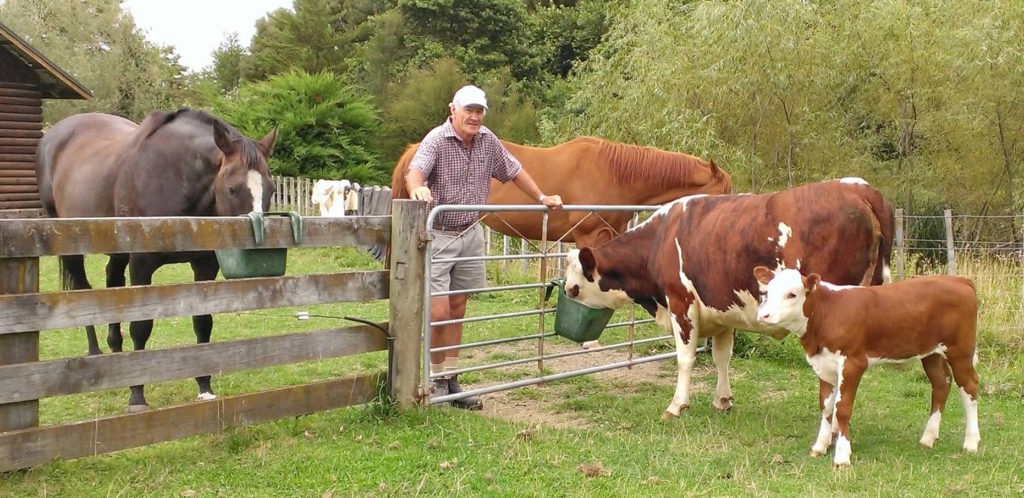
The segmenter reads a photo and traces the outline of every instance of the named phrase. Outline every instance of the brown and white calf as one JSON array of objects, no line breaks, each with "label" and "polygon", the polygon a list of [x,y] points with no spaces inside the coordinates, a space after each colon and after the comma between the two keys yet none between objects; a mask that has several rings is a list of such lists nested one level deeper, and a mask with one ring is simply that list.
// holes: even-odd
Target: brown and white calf
[{"label": "brown and white calf", "polygon": [[799,336],[809,362],[820,380],[819,401],[822,417],[819,433],[811,451],[812,457],[827,453],[834,432],[838,432],[834,460],[834,466],[849,466],[851,453],[849,423],[857,387],[864,372],[871,364],[908,361],[919,358],[932,385],[931,413],[920,441],[923,446],[932,447],[938,435],[941,416],[950,389],[949,368],[959,389],[966,416],[966,431],[963,449],[976,453],[980,439],[977,410],[978,378],[975,368],[976,362],[977,295],[972,282],[966,278],[953,276],[926,276],[878,287],[836,286],[823,281],[814,272],[805,277],[796,269],[774,271],[760,265],[754,269],[754,275],[765,287],[765,297],[757,312],[760,322],[783,327]]}]

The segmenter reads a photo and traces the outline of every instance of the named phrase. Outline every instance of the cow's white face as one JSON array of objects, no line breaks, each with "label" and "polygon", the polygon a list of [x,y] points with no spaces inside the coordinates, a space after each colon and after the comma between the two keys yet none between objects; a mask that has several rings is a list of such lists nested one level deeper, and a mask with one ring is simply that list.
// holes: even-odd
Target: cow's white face
[{"label": "cow's white face", "polygon": [[[593,308],[608,308],[617,309],[633,302],[624,291],[619,290],[601,291],[600,285],[601,275],[594,269],[585,273],[584,265],[580,262],[580,252],[577,248],[567,253],[567,263],[565,289],[568,296]],[[590,275],[593,281],[587,280],[586,273]]]},{"label": "cow's white face", "polygon": [[758,267],[755,271],[755,275],[762,284],[765,295],[764,301],[758,308],[758,321],[767,325],[779,326],[801,336],[806,330],[807,320],[803,310],[808,291],[804,277],[795,269],[784,269],[773,272],[764,267]]}]

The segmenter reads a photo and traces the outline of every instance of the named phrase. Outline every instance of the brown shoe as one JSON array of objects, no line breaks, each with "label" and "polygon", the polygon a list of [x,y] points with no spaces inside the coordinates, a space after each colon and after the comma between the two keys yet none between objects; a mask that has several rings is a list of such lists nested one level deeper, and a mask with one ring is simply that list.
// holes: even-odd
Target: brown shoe
[{"label": "brown shoe", "polygon": [[[483,405],[482,400],[477,396],[473,395],[466,397],[453,400],[452,403],[455,407],[474,411],[483,410]],[[455,394],[463,392],[462,386],[458,383],[457,376],[454,376],[448,379],[448,394]]]}]

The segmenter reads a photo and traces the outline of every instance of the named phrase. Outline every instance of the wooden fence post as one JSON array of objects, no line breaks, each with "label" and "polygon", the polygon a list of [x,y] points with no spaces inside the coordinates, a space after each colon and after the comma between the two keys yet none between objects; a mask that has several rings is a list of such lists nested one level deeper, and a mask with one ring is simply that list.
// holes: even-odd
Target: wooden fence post
[{"label": "wooden fence post", "polygon": [[[39,292],[39,258],[31,258],[0,258],[0,294],[18,294]],[[0,333],[0,365],[39,361],[39,335],[38,331],[9,334]],[[39,421],[38,400],[29,400],[0,405],[0,433],[7,431],[32,427],[38,427]]]},{"label": "wooden fence post", "polygon": [[948,275],[957,275],[956,266],[955,251],[953,239],[952,219],[951,210],[947,208],[944,212],[944,216],[946,240],[948,268]]},{"label": "wooden fence post", "polygon": [[419,391],[419,378],[423,353],[422,331],[425,315],[425,279],[426,241],[420,239],[425,233],[425,225],[427,214],[425,202],[405,199],[393,200],[389,302],[390,310],[390,333],[394,339],[393,349],[391,398],[401,408],[415,407],[425,400]]},{"label": "wooden fence post", "polygon": [[895,209],[895,238],[894,249],[896,253],[896,281],[903,280],[905,275],[905,266],[904,217],[904,213],[902,208]]}]

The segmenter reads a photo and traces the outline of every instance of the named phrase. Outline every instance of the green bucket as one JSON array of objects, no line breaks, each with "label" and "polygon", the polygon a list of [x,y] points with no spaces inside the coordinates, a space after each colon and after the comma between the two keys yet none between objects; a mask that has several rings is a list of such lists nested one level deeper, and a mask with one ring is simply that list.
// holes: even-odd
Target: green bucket
[{"label": "green bucket", "polygon": [[608,308],[594,308],[568,297],[565,293],[563,280],[553,280],[549,285],[548,296],[555,286],[559,291],[556,308],[554,330],[556,334],[581,344],[585,342],[597,340],[599,338],[615,310]]},{"label": "green bucket", "polygon": [[[218,262],[222,273],[226,279],[248,278],[282,276],[286,273],[287,248],[257,248],[255,249],[224,249],[215,251]],[[274,215],[286,215],[290,217],[295,243],[301,243],[302,237],[302,229],[301,216],[295,212],[275,212],[261,213],[251,212],[246,215],[251,219],[256,246],[262,246],[264,241],[264,217]]]}]

